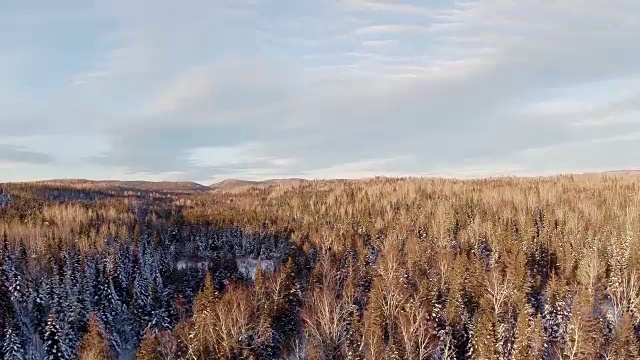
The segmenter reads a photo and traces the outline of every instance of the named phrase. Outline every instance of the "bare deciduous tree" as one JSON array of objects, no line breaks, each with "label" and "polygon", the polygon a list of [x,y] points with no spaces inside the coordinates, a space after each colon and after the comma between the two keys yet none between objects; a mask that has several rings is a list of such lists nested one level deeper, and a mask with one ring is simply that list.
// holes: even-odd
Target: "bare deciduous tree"
[{"label": "bare deciduous tree", "polygon": [[410,360],[419,360],[428,359],[433,353],[436,348],[436,343],[435,332],[429,320],[429,313],[423,301],[419,301],[408,302],[400,314],[398,320],[398,325],[402,340],[403,348],[403,352],[406,358]]},{"label": "bare deciduous tree", "polygon": [[332,288],[325,288],[319,290],[313,291],[308,298],[307,306],[303,309],[302,316],[305,323],[305,330],[310,343],[311,343],[315,353],[322,359],[333,359],[339,357],[344,357],[344,347],[347,335],[347,330],[345,326],[347,322],[352,299],[348,298],[337,299]]}]

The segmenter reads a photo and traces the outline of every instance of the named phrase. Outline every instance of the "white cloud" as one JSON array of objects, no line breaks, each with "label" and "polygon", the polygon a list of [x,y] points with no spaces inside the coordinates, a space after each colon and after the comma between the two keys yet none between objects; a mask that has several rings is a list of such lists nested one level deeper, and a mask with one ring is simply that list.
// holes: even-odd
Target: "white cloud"
[{"label": "white cloud", "polygon": [[366,40],[362,42],[362,46],[369,49],[378,49],[386,47],[398,43],[396,40]]},{"label": "white cloud", "polygon": [[292,158],[278,158],[269,155],[264,145],[255,143],[249,143],[236,146],[224,146],[202,147],[191,149],[187,156],[187,160],[195,166],[206,168],[230,168],[248,166],[258,167],[267,166],[272,169],[281,169],[277,171],[285,170],[296,164],[296,159]]},{"label": "white cloud", "polygon": [[395,156],[395,157],[372,159],[368,159],[329,166],[329,167],[307,171],[302,174],[304,177],[317,178],[359,178],[379,176],[399,176],[408,175],[407,166],[414,165],[415,159],[411,156]]},{"label": "white cloud", "polygon": [[271,159],[270,162],[273,165],[277,167],[286,167],[294,165],[297,163],[296,159],[292,158],[284,158],[280,159]]},{"label": "white cloud", "polygon": [[264,160],[264,157],[258,154],[259,145],[255,144],[246,144],[241,146],[226,146],[206,147],[196,148],[191,150],[188,156],[188,160],[194,165],[202,167],[221,167],[233,165],[244,164]]},{"label": "white cloud", "polygon": [[73,77],[72,81],[74,85],[82,85],[90,82],[94,79],[104,77],[109,75],[109,72],[105,71],[92,71],[94,72],[90,72],[78,74]]},{"label": "white cloud", "polygon": [[[576,152],[596,153],[597,139],[608,139],[602,152],[618,166],[633,166],[633,159],[620,152],[629,150],[640,127],[638,85],[640,54],[633,45],[640,43],[640,2],[628,0],[574,0],[560,1],[514,0],[460,1],[417,4],[398,1],[348,0],[337,2],[284,2],[218,1],[190,0],[182,3],[115,0],[98,2],[97,11],[116,27],[94,39],[100,52],[76,57],[94,62],[80,65],[75,76],[63,76],[70,87],[49,98],[20,87],[1,95],[7,133],[52,135],[77,130],[84,142],[66,135],[58,138],[67,150],[86,148],[93,138],[101,146],[88,146],[89,157],[102,149],[101,166],[120,167],[131,173],[210,178],[218,174],[246,176],[306,175],[323,177],[383,173],[426,173],[446,171],[472,173],[545,171],[572,164],[558,161],[555,153],[528,149],[558,148],[564,158],[586,167],[606,163],[595,156],[591,162]],[[23,146],[27,149],[55,153],[53,142]],[[407,155],[412,161],[389,161]]]},{"label": "white cloud", "polygon": [[214,82],[214,74],[211,68],[205,66],[203,67],[198,67],[181,76],[164,90],[154,99],[145,112],[151,115],[174,112],[182,107],[185,107],[207,99],[211,94]]},{"label": "white cloud", "polygon": [[16,169],[24,165],[23,163],[19,162],[12,161],[0,160],[0,169],[7,170]]},{"label": "white cloud", "polygon": [[431,9],[426,7],[422,7],[397,1],[383,1],[361,0],[342,0],[338,2],[347,8],[357,10],[364,10],[384,12],[390,12],[399,13],[407,15],[419,15],[423,16],[428,15],[433,15],[435,12]]},{"label": "white cloud", "polygon": [[355,31],[356,35],[364,35],[387,34],[410,33],[414,34],[428,31],[429,27],[424,25],[406,24],[388,24],[386,25],[373,25],[360,28]]}]

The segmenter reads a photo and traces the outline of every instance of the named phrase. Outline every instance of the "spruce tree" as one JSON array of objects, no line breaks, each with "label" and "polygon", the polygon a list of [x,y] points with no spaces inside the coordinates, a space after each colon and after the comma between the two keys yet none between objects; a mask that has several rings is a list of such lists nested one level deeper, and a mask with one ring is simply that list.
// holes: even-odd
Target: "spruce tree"
[{"label": "spruce tree", "polygon": [[286,350],[291,345],[290,341],[296,337],[301,327],[301,323],[299,318],[298,313],[302,304],[302,294],[295,278],[294,265],[291,257],[286,264],[281,274],[281,283],[275,296],[275,308],[273,313],[272,324],[274,330],[280,340],[280,347]]},{"label": "spruce tree", "polygon": [[515,359],[532,360],[540,359],[542,356],[542,352],[545,336],[543,329],[541,318],[534,314],[534,310],[523,300],[519,304],[519,311],[517,315],[516,322],[514,349],[514,355]]},{"label": "spruce tree", "polygon": [[44,335],[44,327],[46,323],[47,315],[47,291],[48,293],[47,285],[48,281],[43,280],[43,286],[36,287],[32,293],[30,303],[30,309],[29,311],[31,320],[31,324],[34,332],[40,335]]},{"label": "spruce tree", "polygon": [[139,271],[135,277],[133,288],[132,312],[134,325],[138,336],[142,337],[151,319],[152,312],[150,300],[151,296],[149,289],[150,289],[148,280],[142,276],[142,275]]},{"label": "spruce tree", "polygon": [[104,332],[95,313],[91,313],[89,317],[88,330],[84,335],[79,347],[78,356],[78,360],[110,360],[116,358],[112,350]]},{"label": "spruce tree", "polygon": [[9,294],[8,287],[5,280],[2,275],[3,261],[0,257],[0,329],[4,329],[8,324],[13,315],[13,308],[11,300]]},{"label": "spruce tree", "polygon": [[361,360],[365,358],[362,354],[362,326],[358,312],[358,311],[355,305],[352,305],[348,313],[350,314],[347,320],[346,351],[346,360]]},{"label": "spruce tree", "polygon": [[197,314],[202,314],[211,310],[215,304],[216,299],[215,296],[215,292],[212,278],[211,273],[207,271],[202,288],[195,298],[194,305],[194,316]]},{"label": "spruce tree", "polygon": [[213,320],[212,310],[215,305],[214,287],[211,274],[208,271],[205,276],[203,287],[197,295],[194,302],[194,312],[193,317],[194,325],[192,330],[189,335],[189,350],[190,356],[199,359],[210,358],[214,358],[215,354],[213,346],[213,329],[216,325]]},{"label": "spruce tree", "polygon": [[615,332],[611,349],[615,359],[625,360],[638,359],[640,358],[640,345],[637,338],[636,331],[634,328],[634,322],[630,313],[623,314]]},{"label": "spruce tree", "polygon": [[4,340],[2,348],[2,354],[4,360],[24,360],[27,358],[23,347],[21,343],[18,335],[12,326],[8,326],[5,332],[4,336]]},{"label": "spruce tree", "polygon": [[97,291],[96,314],[104,328],[115,351],[119,353],[122,347],[122,342],[119,334],[127,331],[126,326],[125,309],[123,305],[120,301],[113,287],[113,283],[111,277],[107,275],[104,266],[99,275],[99,282]]},{"label": "spruce tree", "polygon": [[163,355],[160,350],[160,344],[157,337],[153,332],[149,330],[145,334],[139,347],[134,360],[164,360]]},{"label": "spruce tree", "polygon": [[61,336],[60,329],[57,323],[53,312],[51,312],[48,318],[47,323],[45,330],[44,342],[45,360],[66,360],[70,359],[68,352]]},{"label": "spruce tree", "polygon": [[154,334],[160,331],[167,330],[171,328],[169,317],[169,311],[167,307],[166,293],[159,281],[153,281],[151,292],[151,298],[152,312],[148,327]]},{"label": "spruce tree", "polygon": [[473,350],[472,352],[476,359],[493,359],[496,357],[495,350],[495,341],[496,337],[495,330],[495,322],[491,313],[487,310],[483,310],[476,315],[474,324]]}]

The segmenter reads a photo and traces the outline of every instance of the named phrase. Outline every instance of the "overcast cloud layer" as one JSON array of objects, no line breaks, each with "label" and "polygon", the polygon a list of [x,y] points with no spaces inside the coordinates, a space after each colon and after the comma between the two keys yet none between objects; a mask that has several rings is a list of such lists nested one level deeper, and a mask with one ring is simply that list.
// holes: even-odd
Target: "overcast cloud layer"
[{"label": "overcast cloud layer", "polygon": [[478,1],[304,0],[152,0],[62,0],[58,1],[8,0],[0,5],[0,181],[69,177],[199,181],[207,183],[227,178],[258,179],[293,176],[310,178],[437,174],[451,176],[524,175],[640,168],[640,0],[482,0]]}]

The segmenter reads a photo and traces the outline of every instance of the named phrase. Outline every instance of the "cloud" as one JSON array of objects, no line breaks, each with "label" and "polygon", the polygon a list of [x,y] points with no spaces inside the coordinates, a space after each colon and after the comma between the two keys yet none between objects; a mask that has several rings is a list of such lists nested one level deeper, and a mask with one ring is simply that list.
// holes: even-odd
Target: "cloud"
[{"label": "cloud", "polygon": [[356,34],[361,35],[389,34],[405,33],[409,32],[414,34],[416,33],[428,31],[429,27],[423,25],[407,24],[388,24],[386,25],[372,25],[360,28],[355,31]]},{"label": "cloud", "polygon": [[407,172],[408,165],[414,165],[415,159],[411,156],[396,156],[388,158],[378,158],[361,160],[357,161],[334,165],[327,167],[304,172],[302,176],[312,178],[323,178],[327,177],[334,178],[353,178],[383,176],[405,176],[411,172]]},{"label": "cloud", "polygon": [[[430,13],[438,25],[457,24],[450,27],[439,27],[437,35],[431,35],[432,49],[404,55],[355,53],[333,54],[332,59],[344,58],[343,64],[301,66],[297,61],[291,69],[297,78],[289,82],[285,71],[281,77],[253,76],[254,82],[230,81],[237,86],[222,86],[220,92],[239,90],[235,98],[257,87],[266,89],[255,97],[265,99],[265,92],[281,95],[259,105],[245,103],[237,109],[252,109],[241,119],[231,117],[230,127],[244,130],[239,142],[257,141],[267,144],[260,157],[286,158],[291,152],[302,155],[301,162],[308,166],[292,166],[288,171],[301,174],[336,174],[341,170],[354,173],[343,164],[357,164],[360,159],[372,156],[380,158],[406,153],[427,161],[414,164],[413,172],[426,172],[457,164],[467,167],[469,162],[508,157],[518,151],[597,137],[601,130],[575,129],[572,124],[579,118],[585,119],[584,108],[576,103],[572,114],[531,111],[536,98],[546,97],[550,88],[576,88],[577,84],[621,77],[634,70],[630,63],[608,69],[603,58],[579,57],[588,49],[604,47],[613,40],[627,35],[614,33],[595,41],[583,37],[578,43],[573,34],[576,30],[587,31],[589,21],[574,16],[572,8],[560,8],[572,22],[565,24],[565,18],[547,20],[546,28],[537,24],[553,10],[529,1],[522,4],[490,2],[470,4],[455,8],[431,9]],[[216,79],[209,82],[204,75],[195,77],[190,89],[201,89],[198,84],[208,84],[194,103],[207,104],[199,113],[208,118],[190,131],[216,131],[212,125],[230,114],[208,105],[224,97],[212,90]],[[398,23],[357,28],[360,32],[397,34],[415,25]],[[367,3],[362,7],[379,12],[398,13],[416,9],[385,3]],[[183,116],[193,121],[193,103],[182,108]],[[205,74],[212,79],[217,76],[222,83],[229,70]],[[533,10],[530,19],[511,15],[523,9]],[[607,130],[606,134],[633,129],[631,124],[625,128],[614,127]],[[614,50],[626,56],[630,50],[620,46]],[[169,88],[169,94],[183,83],[179,80]],[[249,128],[269,124],[260,132]],[[563,49],[581,50],[577,56]],[[268,73],[270,64],[261,69],[262,74]],[[596,103],[592,96],[583,101]],[[401,46],[409,45],[394,39]],[[217,148],[215,142],[207,145]]]},{"label": "cloud", "polygon": [[427,7],[423,7],[396,1],[382,1],[360,0],[342,0],[338,3],[347,8],[355,10],[375,11],[384,12],[390,12],[399,13],[407,15],[433,15],[434,11]]},{"label": "cloud", "polygon": [[[143,107],[140,119],[152,120],[165,115],[183,114],[191,112],[190,117],[184,120],[191,123],[210,123],[216,121],[225,121],[224,118],[229,117],[234,120],[247,114],[254,114],[263,107],[267,107],[282,100],[291,90],[287,87],[291,84],[284,76],[294,74],[288,73],[274,64],[269,64],[259,60],[245,61],[234,60],[197,66],[167,82],[166,86]],[[208,115],[208,119],[197,119],[199,113],[201,117]]]},{"label": "cloud", "polygon": [[195,166],[202,167],[217,167],[234,166],[248,164],[253,164],[268,161],[269,159],[259,155],[259,144],[245,144],[241,146],[231,146],[203,147],[191,149],[187,158],[189,162]]},{"label": "cloud", "polygon": [[382,48],[395,44],[397,44],[397,41],[393,40],[366,40],[362,42],[362,46],[366,48],[373,49]]},{"label": "cloud", "polygon": [[[559,2],[521,1],[435,1],[420,6],[403,2],[362,0],[281,2],[192,0],[181,3],[115,0],[97,2],[89,17],[105,22],[87,37],[92,45],[72,49],[69,63],[46,64],[32,60],[42,44],[0,50],[4,53],[20,54],[1,61],[14,70],[8,90],[0,93],[5,128],[13,135],[37,134],[68,144],[64,159],[77,150],[78,163],[92,161],[99,167],[130,176],[212,179],[224,176],[253,178],[283,176],[337,177],[380,174],[429,174],[532,173],[587,168],[615,166],[632,167],[639,165],[627,153],[636,143],[632,135],[640,131],[638,89],[640,54],[633,45],[640,42],[639,3],[627,0],[572,0]],[[42,146],[24,148],[61,157],[52,139]],[[39,67],[62,78],[51,86],[35,75]],[[48,32],[63,35],[68,29],[52,26]]]},{"label": "cloud", "polygon": [[4,144],[0,144],[0,161],[11,164],[47,164],[52,162],[52,158],[47,154],[28,150],[14,145]]},{"label": "cloud", "polygon": [[173,112],[181,108],[205,99],[210,95],[213,87],[213,75],[210,68],[204,67],[200,67],[192,70],[179,78],[170,86],[159,95],[152,103],[147,111],[151,114],[160,114],[169,112]]},{"label": "cloud", "polygon": [[96,71],[92,72],[89,72],[81,74],[79,74],[73,77],[73,84],[78,85],[82,85],[90,82],[94,79],[104,77],[109,75],[110,74],[106,71]]}]

